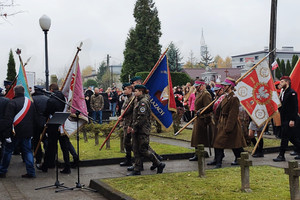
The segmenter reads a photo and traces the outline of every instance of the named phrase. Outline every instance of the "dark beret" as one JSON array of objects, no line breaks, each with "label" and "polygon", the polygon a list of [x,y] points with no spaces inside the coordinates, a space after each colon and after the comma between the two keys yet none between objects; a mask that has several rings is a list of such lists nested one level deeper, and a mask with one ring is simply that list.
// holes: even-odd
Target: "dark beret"
[{"label": "dark beret", "polygon": [[130,80],[131,85],[134,81],[141,80],[143,79],[139,76],[136,76],[134,77]]},{"label": "dark beret", "polygon": [[135,87],[134,85],[135,89],[147,89],[147,87],[143,85],[135,85]]},{"label": "dark beret", "polygon": [[122,89],[123,89],[124,91],[125,87],[130,86],[132,85],[129,83],[123,83]]}]

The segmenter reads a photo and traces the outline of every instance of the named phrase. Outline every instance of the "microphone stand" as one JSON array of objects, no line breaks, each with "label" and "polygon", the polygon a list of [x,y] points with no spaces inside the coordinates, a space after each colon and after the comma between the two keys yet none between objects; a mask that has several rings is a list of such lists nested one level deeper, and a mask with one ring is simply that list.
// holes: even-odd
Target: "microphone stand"
[{"label": "microphone stand", "polygon": [[85,185],[80,183],[80,172],[79,174],[80,168],[80,162],[79,139],[79,115],[81,114],[90,119],[94,121],[96,121],[95,120],[83,113],[77,108],[76,108],[65,101],[56,96],[55,93],[50,92],[42,90],[45,93],[43,94],[49,95],[55,98],[61,102],[65,104],[71,108],[72,108],[77,111],[76,112],[77,128],[76,132],[77,148],[78,159],[77,166],[77,181],[75,187],[70,187],[72,188],[66,187],[63,189],[54,191],[57,192],[55,193],[67,190],[72,190],[77,188],[78,189],[85,189],[91,191],[96,192],[98,191],[90,188],[85,187]]}]

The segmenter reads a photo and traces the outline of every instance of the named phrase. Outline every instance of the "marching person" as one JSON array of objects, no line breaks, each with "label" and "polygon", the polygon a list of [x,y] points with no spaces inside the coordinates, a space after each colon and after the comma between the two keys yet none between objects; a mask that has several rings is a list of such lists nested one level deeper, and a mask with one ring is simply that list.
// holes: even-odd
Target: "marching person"
[{"label": "marching person", "polygon": [[[122,121],[123,123],[123,131],[122,140],[125,148],[126,154],[126,159],[125,161],[120,163],[120,166],[132,166],[132,158],[131,153],[132,149],[131,138],[132,138],[131,134],[132,133],[127,131],[128,126],[131,126],[132,122],[133,107],[133,103],[132,102],[130,106],[127,110],[126,113],[124,113]],[[133,85],[132,87],[130,83],[124,83],[123,86],[123,93],[126,98],[122,107],[121,114],[122,115],[124,111],[127,107],[131,101],[134,97],[133,90]]]},{"label": "marching person", "polygon": [[240,103],[239,100],[233,91],[236,84],[234,79],[227,77],[223,83],[221,84],[224,85],[224,90],[226,91],[226,95],[222,101],[220,105],[220,116],[219,121],[217,127],[218,132],[215,137],[213,146],[216,152],[216,164],[215,168],[222,168],[222,160],[224,156],[224,149],[232,149],[235,156],[235,161],[230,164],[233,165],[237,165],[237,158],[240,158],[240,154],[244,151],[243,148],[246,144],[244,137],[242,133],[240,121],[238,120],[239,116],[239,107]]},{"label": "marching person", "polygon": [[2,156],[2,147],[5,140],[3,139],[5,139],[4,135],[5,131],[5,129],[9,128],[9,127],[5,120],[4,119],[5,110],[9,101],[9,99],[3,96],[5,95],[2,95],[2,88],[0,88],[0,160]]},{"label": "marching person", "polygon": [[[192,133],[191,144],[191,146],[196,148],[198,144],[202,144],[206,147],[211,147],[212,142],[211,125],[211,109],[209,108],[201,115],[196,118],[194,122]],[[206,85],[204,81],[205,80],[197,80],[199,81],[195,81],[194,87],[196,88],[195,111],[199,115],[200,111],[211,103],[212,99],[212,97],[208,91],[206,89]],[[197,161],[198,159],[197,155],[195,153],[194,157],[190,158],[189,161]]]},{"label": "marching person", "polygon": [[23,154],[27,173],[21,176],[24,178],[36,178],[35,171],[33,154],[31,148],[31,138],[33,135],[35,123],[35,108],[33,103],[28,98],[24,96],[24,88],[22,85],[18,85],[13,88],[14,93],[14,97],[7,105],[4,118],[9,127],[4,131],[7,131],[6,136],[4,147],[3,156],[1,160],[0,169],[0,178],[5,178],[7,173],[12,154],[15,148],[19,144],[21,144]]},{"label": "marching person", "polygon": [[[296,126],[296,121],[298,117],[298,103],[297,94],[291,87],[291,80],[289,76],[283,76],[280,80],[280,84],[283,90],[282,91],[280,98],[282,106],[279,109],[281,120],[281,137],[280,152],[277,158],[273,159],[274,162],[278,162],[285,161],[285,156],[284,156],[289,140],[295,147],[297,152],[300,153],[300,144],[299,137],[297,137]],[[300,159],[299,155],[294,158],[296,159]]]},{"label": "marching person", "polygon": [[142,168],[142,157],[148,158],[157,168],[157,173],[162,173],[164,168],[165,168],[165,164],[159,161],[159,160],[155,155],[150,149],[149,144],[149,137],[151,129],[151,124],[150,117],[151,113],[150,102],[146,95],[148,92],[147,88],[143,85],[136,85],[135,88],[136,103],[133,110],[133,121],[131,126],[128,126],[128,132],[132,133],[132,137],[133,149],[135,160],[134,169],[131,173],[127,174],[129,176],[140,175]]},{"label": "marching person", "polygon": [[[223,85],[220,84],[222,83],[216,83],[214,88],[215,94],[216,99],[217,99],[213,105],[213,115],[214,123],[213,134],[214,138],[212,139],[213,143],[215,138],[218,132],[217,127],[218,121],[219,123],[220,113],[220,105],[222,101],[225,97],[224,89]],[[216,165],[216,149],[214,149],[214,160],[210,162],[207,163],[207,165]],[[223,156],[224,158],[224,153]]]}]

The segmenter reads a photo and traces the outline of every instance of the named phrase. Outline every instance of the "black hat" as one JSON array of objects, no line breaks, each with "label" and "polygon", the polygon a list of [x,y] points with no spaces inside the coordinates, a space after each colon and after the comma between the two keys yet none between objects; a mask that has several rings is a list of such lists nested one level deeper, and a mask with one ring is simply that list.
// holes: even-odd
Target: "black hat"
[{"label": "black hat", "polygon": [[135,87],[134,85],[135,89],[147,89],[147,87],[143,85],[135,85]]},{"label": "black hat", "polygon": [[130,86],[132,85],[129,83],[123,83],[122,89],[123,89],[124,91],[125,87]]},{"label": "black hat", "polygon": [[40,89],[38,90],[43,90],[44,89],[43,86],[37,85],[35,85],[34,88],[35,90]]},{"label": "black hat", "polygon": [[137,76],[133,77],[130,81],[131,84],[133,84],[133,82],[138,80],[142,80],[143,79],[139,76]]},{"label": "black hat", "polygon": [[12,84],[12,82],[7,80],[4,80],[4,86],[7,86]]}]

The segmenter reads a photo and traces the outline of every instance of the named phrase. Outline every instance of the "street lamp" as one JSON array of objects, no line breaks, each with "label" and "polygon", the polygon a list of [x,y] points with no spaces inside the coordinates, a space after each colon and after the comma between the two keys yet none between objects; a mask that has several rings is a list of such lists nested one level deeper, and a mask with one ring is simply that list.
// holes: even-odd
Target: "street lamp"
[{"label": "street lamp", "polygon": [[51,19],[46,15],[42,15],[44,16],[40,17],[39,22],[41,28],[44,32],[45,36],[45,68],[46,84],[46,90],[49,90],[49,78],[48,61],[48,53],[47,36],[47,32],[49,31],[51,24]]}]

